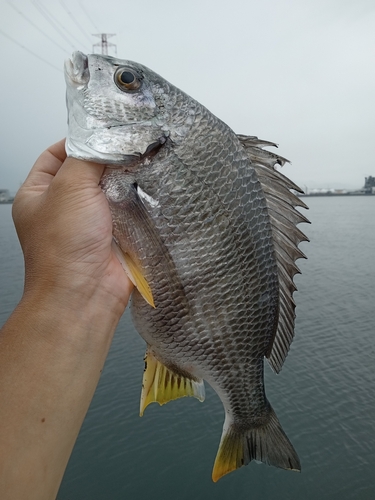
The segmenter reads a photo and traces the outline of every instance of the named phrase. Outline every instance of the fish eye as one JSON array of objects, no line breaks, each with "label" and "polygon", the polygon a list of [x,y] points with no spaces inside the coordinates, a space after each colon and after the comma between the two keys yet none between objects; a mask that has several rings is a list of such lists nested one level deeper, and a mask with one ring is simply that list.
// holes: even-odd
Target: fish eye
[{"label": "fish eye", "polygon": [[141,85],[141,79],[136,72],[128,68],[122,68],[117,68],[114,78],[116,85],[122,90],[126,90],[130,91],[139,89]]}]

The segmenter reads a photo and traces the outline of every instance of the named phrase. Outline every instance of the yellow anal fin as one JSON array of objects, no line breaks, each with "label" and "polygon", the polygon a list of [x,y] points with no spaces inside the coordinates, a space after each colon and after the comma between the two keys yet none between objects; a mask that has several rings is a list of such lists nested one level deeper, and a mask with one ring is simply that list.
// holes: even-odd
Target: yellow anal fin
[{"label": "yellow anal fin", "polygon": [[152,292],[149,285],[143,275],[142,269],[134,261],[129,254],[123,252],[118,246],[113,239],[112,247],[121,264],[124,270],[128,276],[139,292],[148,304],[155,308]]},{"label": "yellow anal fin", "polygon": [[160,362],[147,350],[145,358],[145,369],[143,377],[142,389],[140,405],[140,416],[142,416],[146,407],[152,402],[156,402],[162,405],[172,400],[187,396],[191,396],[196,397],[200,402],[204,401],[205,395],[204,383],[202,379],[197,380],[178,374],[172,371]]}]

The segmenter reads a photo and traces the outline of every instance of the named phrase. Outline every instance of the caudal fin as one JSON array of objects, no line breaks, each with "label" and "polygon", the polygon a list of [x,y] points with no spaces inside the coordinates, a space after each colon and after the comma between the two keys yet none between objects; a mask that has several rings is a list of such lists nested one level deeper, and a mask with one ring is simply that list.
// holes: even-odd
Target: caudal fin
[{"label": "caudal fin", "polygon": [[270,408],[269,418],[266,424],[248,429],[244,429],[230,421],[231,417],[227,416],[224,424],[222,436],[215,462],[212,474],[212,478],[214,482],[218,481],[222,476],[247,464],[254,459],[281,468],[297,471],[301,470],[300,462],[297,454],[282,428],[273,409]]}]

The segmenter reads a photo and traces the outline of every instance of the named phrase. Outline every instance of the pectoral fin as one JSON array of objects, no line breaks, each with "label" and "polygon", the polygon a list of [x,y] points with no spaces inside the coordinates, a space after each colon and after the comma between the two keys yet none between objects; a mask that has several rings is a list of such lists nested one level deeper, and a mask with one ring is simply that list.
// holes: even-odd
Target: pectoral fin
[{"label": "pectoral fin", "polygon": [[139,292],[148,304],[155,308],[152,292],[149,285],[143,275],[142,270],[139,265],[136,264],[129,254],[122,252],[121,250],[114,240],[113,241],[112,246],[124,270],[134,285],[135,285]]},{"label": "pectoral fin", "polygon": [[145,369],[143,377],[142,389],[140,405],[140,416],[142,416],[146,407],[152,402],[156,402],[162,405],[172,400],[187,396],[195,396],[200,402],[204,401],[205,395],[204,382],[200,379],[195,379],[174,372],[165,366],[160,362],[147,350],[145,358]]}]

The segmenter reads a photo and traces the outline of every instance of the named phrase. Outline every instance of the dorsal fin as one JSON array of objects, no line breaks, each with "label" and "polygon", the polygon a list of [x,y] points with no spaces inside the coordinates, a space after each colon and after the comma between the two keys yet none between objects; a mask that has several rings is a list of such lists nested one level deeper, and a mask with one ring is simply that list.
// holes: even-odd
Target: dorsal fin
[{"label": "dorsal fin", "polygon": [[290,180],[275,169],[276,163],[282,166],[289,161],[277,154],[261,149],[265,146],[276,146],[276,144],[253,137],[236,135],[244,147],[257,173],[258,178],[264,191],[272,228],[275,252],[277,261],[279,280],[279,301],[280,305],[277,331],[267,357],[272,368],[278,373],[281,369],[288,352],[294,336],[295,304],[292,297],[296,287],[293,281],[294,275],[300,272],[295,262],[298,258],[306,258],[302,251],[297,248],[301,241],[310,241],[296,226],[299,222],[310,222],[294,208],[298,206],[308,208],[291,190],[303,193],[303,191]]}]

